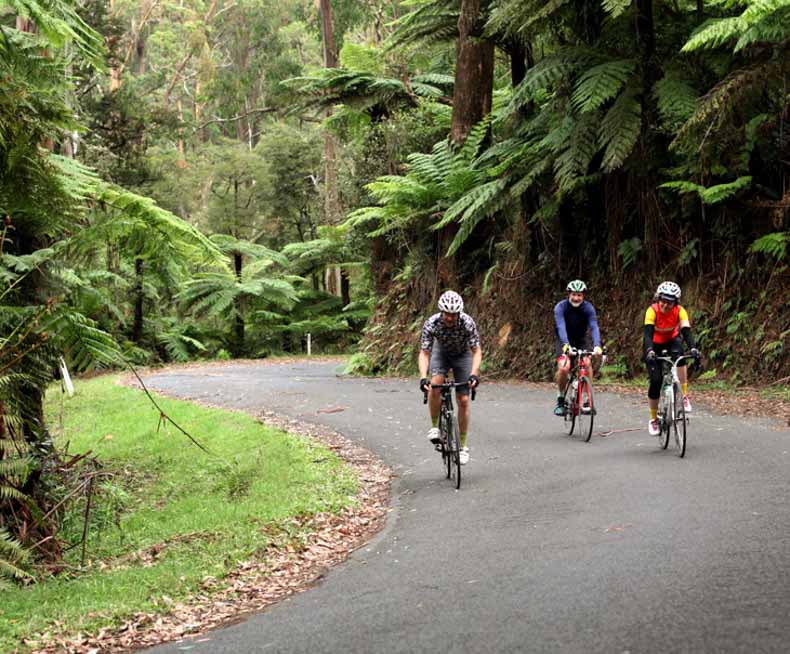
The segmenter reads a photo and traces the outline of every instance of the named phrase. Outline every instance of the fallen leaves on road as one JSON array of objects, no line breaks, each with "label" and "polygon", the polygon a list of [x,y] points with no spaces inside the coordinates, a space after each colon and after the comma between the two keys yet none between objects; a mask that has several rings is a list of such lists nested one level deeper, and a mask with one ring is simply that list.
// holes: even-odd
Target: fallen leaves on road
[{"label": "fallen leaves on road", "polygon": [[[65,624],[53,623],[47,632],[24,643],[35,653],[87,654],[128,651],[203,633],[250,612],[258,611],[293,594],[306,590],[319,581],[328,569],[344,560],[383,527],[387,512],[391,471],[376,459],[371,452],[329,429],[264,412],[259,417],[264,424],[317,440],[335,452],[351,466],[359,481],[360,489],[355,505],[336,515],[327,513],[295,518],[285,525],[266,526],[262,530],[262,541],[269,544],[260,560],[240,562],[235,569],[220,580],[210,576],[205,577],[199,591],[185,601],[163,601],[168,608],[166,613],[142,612],[134,614],[119,626],[103,628],[95,634],[66,635]],[[166,542],[129,557],[144,565],[155,559]],[[289,533],[306,534],[298,546],[289,541]],[[207,535],[189,534],[183,538],[205,537]]]}]

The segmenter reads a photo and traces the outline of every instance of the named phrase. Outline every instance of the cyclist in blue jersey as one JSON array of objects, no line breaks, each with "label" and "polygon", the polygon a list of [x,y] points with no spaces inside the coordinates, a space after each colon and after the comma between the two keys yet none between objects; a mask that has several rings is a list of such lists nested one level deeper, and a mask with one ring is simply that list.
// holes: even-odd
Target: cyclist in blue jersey
[{"label": "cyclist in blue jersey", "polygon": [[[595,355],[600,356],[602,352],[600,335],[595,308],[585,297],[587,286],[582,280],[572,280],[566,287],[569,297],[555,305],[554,310],[556,343],[555,352],[557,359],[557,370],[556,379],[558,387],[558,396],[554,414],[562,417],[565,412],[564,392],[567,384],[574,350],[589,349],[588,330],[591,335]],[[588,359],[589,374],[592,375],[592,368]]]}]

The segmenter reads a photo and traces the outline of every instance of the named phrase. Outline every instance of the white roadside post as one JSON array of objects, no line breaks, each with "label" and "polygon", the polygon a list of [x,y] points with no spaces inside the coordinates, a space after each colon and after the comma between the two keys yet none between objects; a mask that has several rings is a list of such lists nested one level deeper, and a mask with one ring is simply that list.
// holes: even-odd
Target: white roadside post
[{"label": "white roadside post", "polygon": [[311,334],[307,332],[307,355],[311,357]]}]

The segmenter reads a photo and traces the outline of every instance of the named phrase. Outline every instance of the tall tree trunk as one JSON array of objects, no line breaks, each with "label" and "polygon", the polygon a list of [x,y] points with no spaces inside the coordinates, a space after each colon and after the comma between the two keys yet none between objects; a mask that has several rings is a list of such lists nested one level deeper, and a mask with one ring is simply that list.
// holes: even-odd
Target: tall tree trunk
[{"label": "tall tree trunk", "polygon": [[456,144],[463,143],[472,127],[490,113],[492,100],[494,63],[494,41],[485,37],[483,32],[485,21],[484,9],[487,5],[487,0],[462,0],[461,11],[458,22],[459,38],[456,49],[457,59],[453,100],[451,139]]},{"label": "tall tree trunk", "polygon": [[350,297],[350,280],[347,270],[341,269],[340,287],[341,295],[342,302],[344,307],[350,304],[351,300]]},{"label": "tall tree trunk", "polygon": [[639,172],[637,188],[639,212],[644,228],[643,238],[649,271],[655,272],[660,257],[659,246],[659,226],[660,214],[658,204],[658,197],[655,191],[656,185],[656,168],[663,160],[661,153],[662,146],[658,135],[652,127],[657,121],[657,108],[654,98],[653,89],[660,76],[660,68],[655,55],[656,42],[653,9],[653,0],[635,0],[636,38],[643,83],[641,98],[642,120],[640,142],[640,155],[644,163]]},{"label": "tall tree trunk", "polygon": [[[242,298],[237,296],[236,303],[236,314],[234,324],[234,355],[238,357],[243,355],[244,351],[245,331],[245,324],[243,314]],[[243,260],[241,252],[234,252],[234,269],[236,277],[238,283],[241,283],[242,278]]]},{"label": "tall tree trunk", "polygon": [[132,342],[139,343],[142,337],[143,329],[143,313],[144,291],[143,283],[144,279],[144,260],[138,256],[135,260],[135,279],[134,296],[135,300],[133,328],[131,338]]},{"label": "tall tree trunk", "polygon": [[[494,65],[494,41],[484,37],[485,11],[489,0],[462,0],[461,11],[458,22],[459,36],[456,51],[456,64],[451,131],[450,137],[453,143],[460,146],[465,140],[472,128],[491,112]],[[454,257],[447,257],[446,253],[458,230],[458,225],[454,223],[443,228],[438,236],[437,282],[441,288],[456,286],[458,275]]]},{"label": "tall tree trunk", "polygon": [[[335,137],[328,129],[324,131],[324,162],[325,168],[324,205],[325,223],[332,225],[337,224],[340,219],[340,210],[337,186],[337,145]],[[319,0],[320,9],[324,64],[325,68],[336,68],[338,63],[336,50],[331,0]],[[338,296],[342,295],[340,279],[341,275],[339,268],[333,267],[328,273],[325,280],[328,292]],[[330,108],[326,116],[331,116],[332,112]]]}]

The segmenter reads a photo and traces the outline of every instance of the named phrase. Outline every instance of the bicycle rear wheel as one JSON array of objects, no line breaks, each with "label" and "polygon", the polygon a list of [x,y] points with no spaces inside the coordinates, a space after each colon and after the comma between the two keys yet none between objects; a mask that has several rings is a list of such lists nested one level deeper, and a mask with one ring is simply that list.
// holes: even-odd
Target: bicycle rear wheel
[{"label": "bicycle rear wheel", "polygon": [[579,436],[586,442],[589,442],[592,434],[594,420],[593,409],[592,387],[588,377],[583,377],[579,380],[578,395],[574,402],[576,406],[578,429]]},{"label": "bicycle rear wheel", "polygon": [[684,406],[683,405],[682,390],[679,384],[675,383],[673,386],[673,399],[674,409],[673,424],[675,441],[677,448],[677,453],[679,457],[683,458],[686,450],[686,436],[687,426]]},{"label": "bicycle rear wheel", "polygon": [[565,427],[568,434],[572,436],[576,422],[575,399],[575,394],[572,388],[572,380],[569,380],[564,393],[564,403],[565,407],[564,420]]}]

